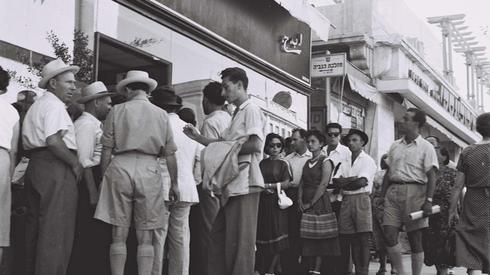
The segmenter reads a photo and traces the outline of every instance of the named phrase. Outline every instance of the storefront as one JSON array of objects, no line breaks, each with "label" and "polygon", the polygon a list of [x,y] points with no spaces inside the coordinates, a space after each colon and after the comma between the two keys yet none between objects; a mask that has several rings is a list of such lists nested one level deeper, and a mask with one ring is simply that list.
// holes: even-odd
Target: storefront
[{"label": "storefront", "polygon": [[199,124],[204,116],[201,106],[202,89],[210,80],[220,81],[219,72],[227,67],[241,67],[245,69],[249,78],[248,96],[263,109],[267,119],[267,130],[287,136],[294,127],[308,128],[309,96],[311,92],[310,83],[311,31],[309,26],[295,18],[284,8],[273,0],[233,1],[218,0],[182,1],[151,0],[143,1],[122,1],[100,0],[89,3],[85,2],[81,8],[82,13],[93,12],[93,16],[81,24],[86,34],[93,35],[95,58],[95,79],[104,81],[111,88],[123,77],[125,72],[131,69],[139,69],[147,71],[161,85],[174,85],[178,94],[184,99],[184,104],[196,112]]}]

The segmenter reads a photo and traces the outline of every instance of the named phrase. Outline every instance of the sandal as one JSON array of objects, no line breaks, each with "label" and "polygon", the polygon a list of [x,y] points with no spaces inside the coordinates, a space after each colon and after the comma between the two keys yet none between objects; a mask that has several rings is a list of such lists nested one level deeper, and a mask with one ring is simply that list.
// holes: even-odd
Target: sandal
[{"label": "sandal", "polygon": [[321,274],[320,271],[310,271],[310,274],[315,275],[320,275]]}]

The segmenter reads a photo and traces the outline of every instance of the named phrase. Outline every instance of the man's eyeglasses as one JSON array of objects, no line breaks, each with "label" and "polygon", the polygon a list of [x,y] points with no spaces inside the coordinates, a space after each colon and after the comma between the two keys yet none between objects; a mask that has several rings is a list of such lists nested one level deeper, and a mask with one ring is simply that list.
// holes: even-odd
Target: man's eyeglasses
[{"label": "man's eyeglasses", "polygon": [[337,137],[341,134],[339,133],[328,133],[326,134],[330,137]]},{"label": "man's eyeglasses", "polygon": [[280,143],[270,143],[269,146],[271,147],[282,148],[282,144]]}]

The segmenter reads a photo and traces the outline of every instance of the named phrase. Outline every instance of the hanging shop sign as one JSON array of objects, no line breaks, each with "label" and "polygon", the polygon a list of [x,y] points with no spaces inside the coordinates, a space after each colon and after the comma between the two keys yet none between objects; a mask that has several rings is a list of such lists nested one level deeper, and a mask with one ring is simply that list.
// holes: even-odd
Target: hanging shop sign
[{"label": "hanging shop sign", "polygon": [[311,77],[330,77],[343,76],[345,75],[346,59],[346,53],[337,53],[335,54],[330,54],[325,56],[313,57],[311,63]]}]

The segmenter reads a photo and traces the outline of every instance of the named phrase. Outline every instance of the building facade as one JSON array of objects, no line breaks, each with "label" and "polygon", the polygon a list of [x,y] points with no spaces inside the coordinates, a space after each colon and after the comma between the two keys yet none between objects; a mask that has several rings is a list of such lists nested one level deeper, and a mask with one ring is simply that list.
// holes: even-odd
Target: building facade
[{"label": "building facade", "polygon": [[[203,117],[201,103],[201,90],[209,81],[220,80],[219,72],[227,67],[237,66],[245,69],[249,78],[248,92],[251,99],[264,109],[269,131],[287,135],[296,127],[307,128],[310,85],[311,27],[300,16],[293,17],[285,1],[266,0],[240,1],[183,0],[179,1],[161,0],[128,1],[123,0],[76,0],[12,1],[2,0],[1,14],[10,24],[0,27],[0,62],[3,67],[9,68],[16,73],[7,96],[12,102],[17,92],[28,87],[34,90],[39,78],[27,68],[33,64],[56,57],[51,43],[46,38],[52,32],[70,51],[74,48],[73,35],[74,30],[80,30],[87,39],[86,47],[89,52],[91,80],[101,80],[112,90],[128,69],[144,69],[161,85],[174,85],[177,91],[184,99],[184,104],[195,111],[200,123]],[[287,102],[274,100],[279,93],[287,94]]]},{"label": "building facade", "polygon": [[[378,160],[386,152],[393,141],[401,136],[398,126],[406,109],[414,106],[428,113],[428,120],[422,131],[423,136],[436,136],[441,140],[441,144],[449,149],[453,161],[458,155],[462,148],[479,140],[480,136],[475,131],[475,120],[478,112],[468,104],[457,87],[444,78],[438,57],[442,56],[442,50],[435,38],[431,37],[428,24],[415,17],[402,0],[346,0],[334,5],[317,8],[337,27],[332,31],[328,42],[313,40],[313,55],[329,56],[344,52],[346,57],[344,77],[312,78],[313,87],[315,91],[312,95],[312,116],[316,114],[315,108],[327,112],[329,121],[338,121],[346,128],[358,128],[367,132],[371,139],[366,150]],[[332,97],[328,104],[320,104],[314,107],[313,102],[328,102],[322,98],[327,89]],[[338,102],[341,97],[342,106],[339,111]]]}]

